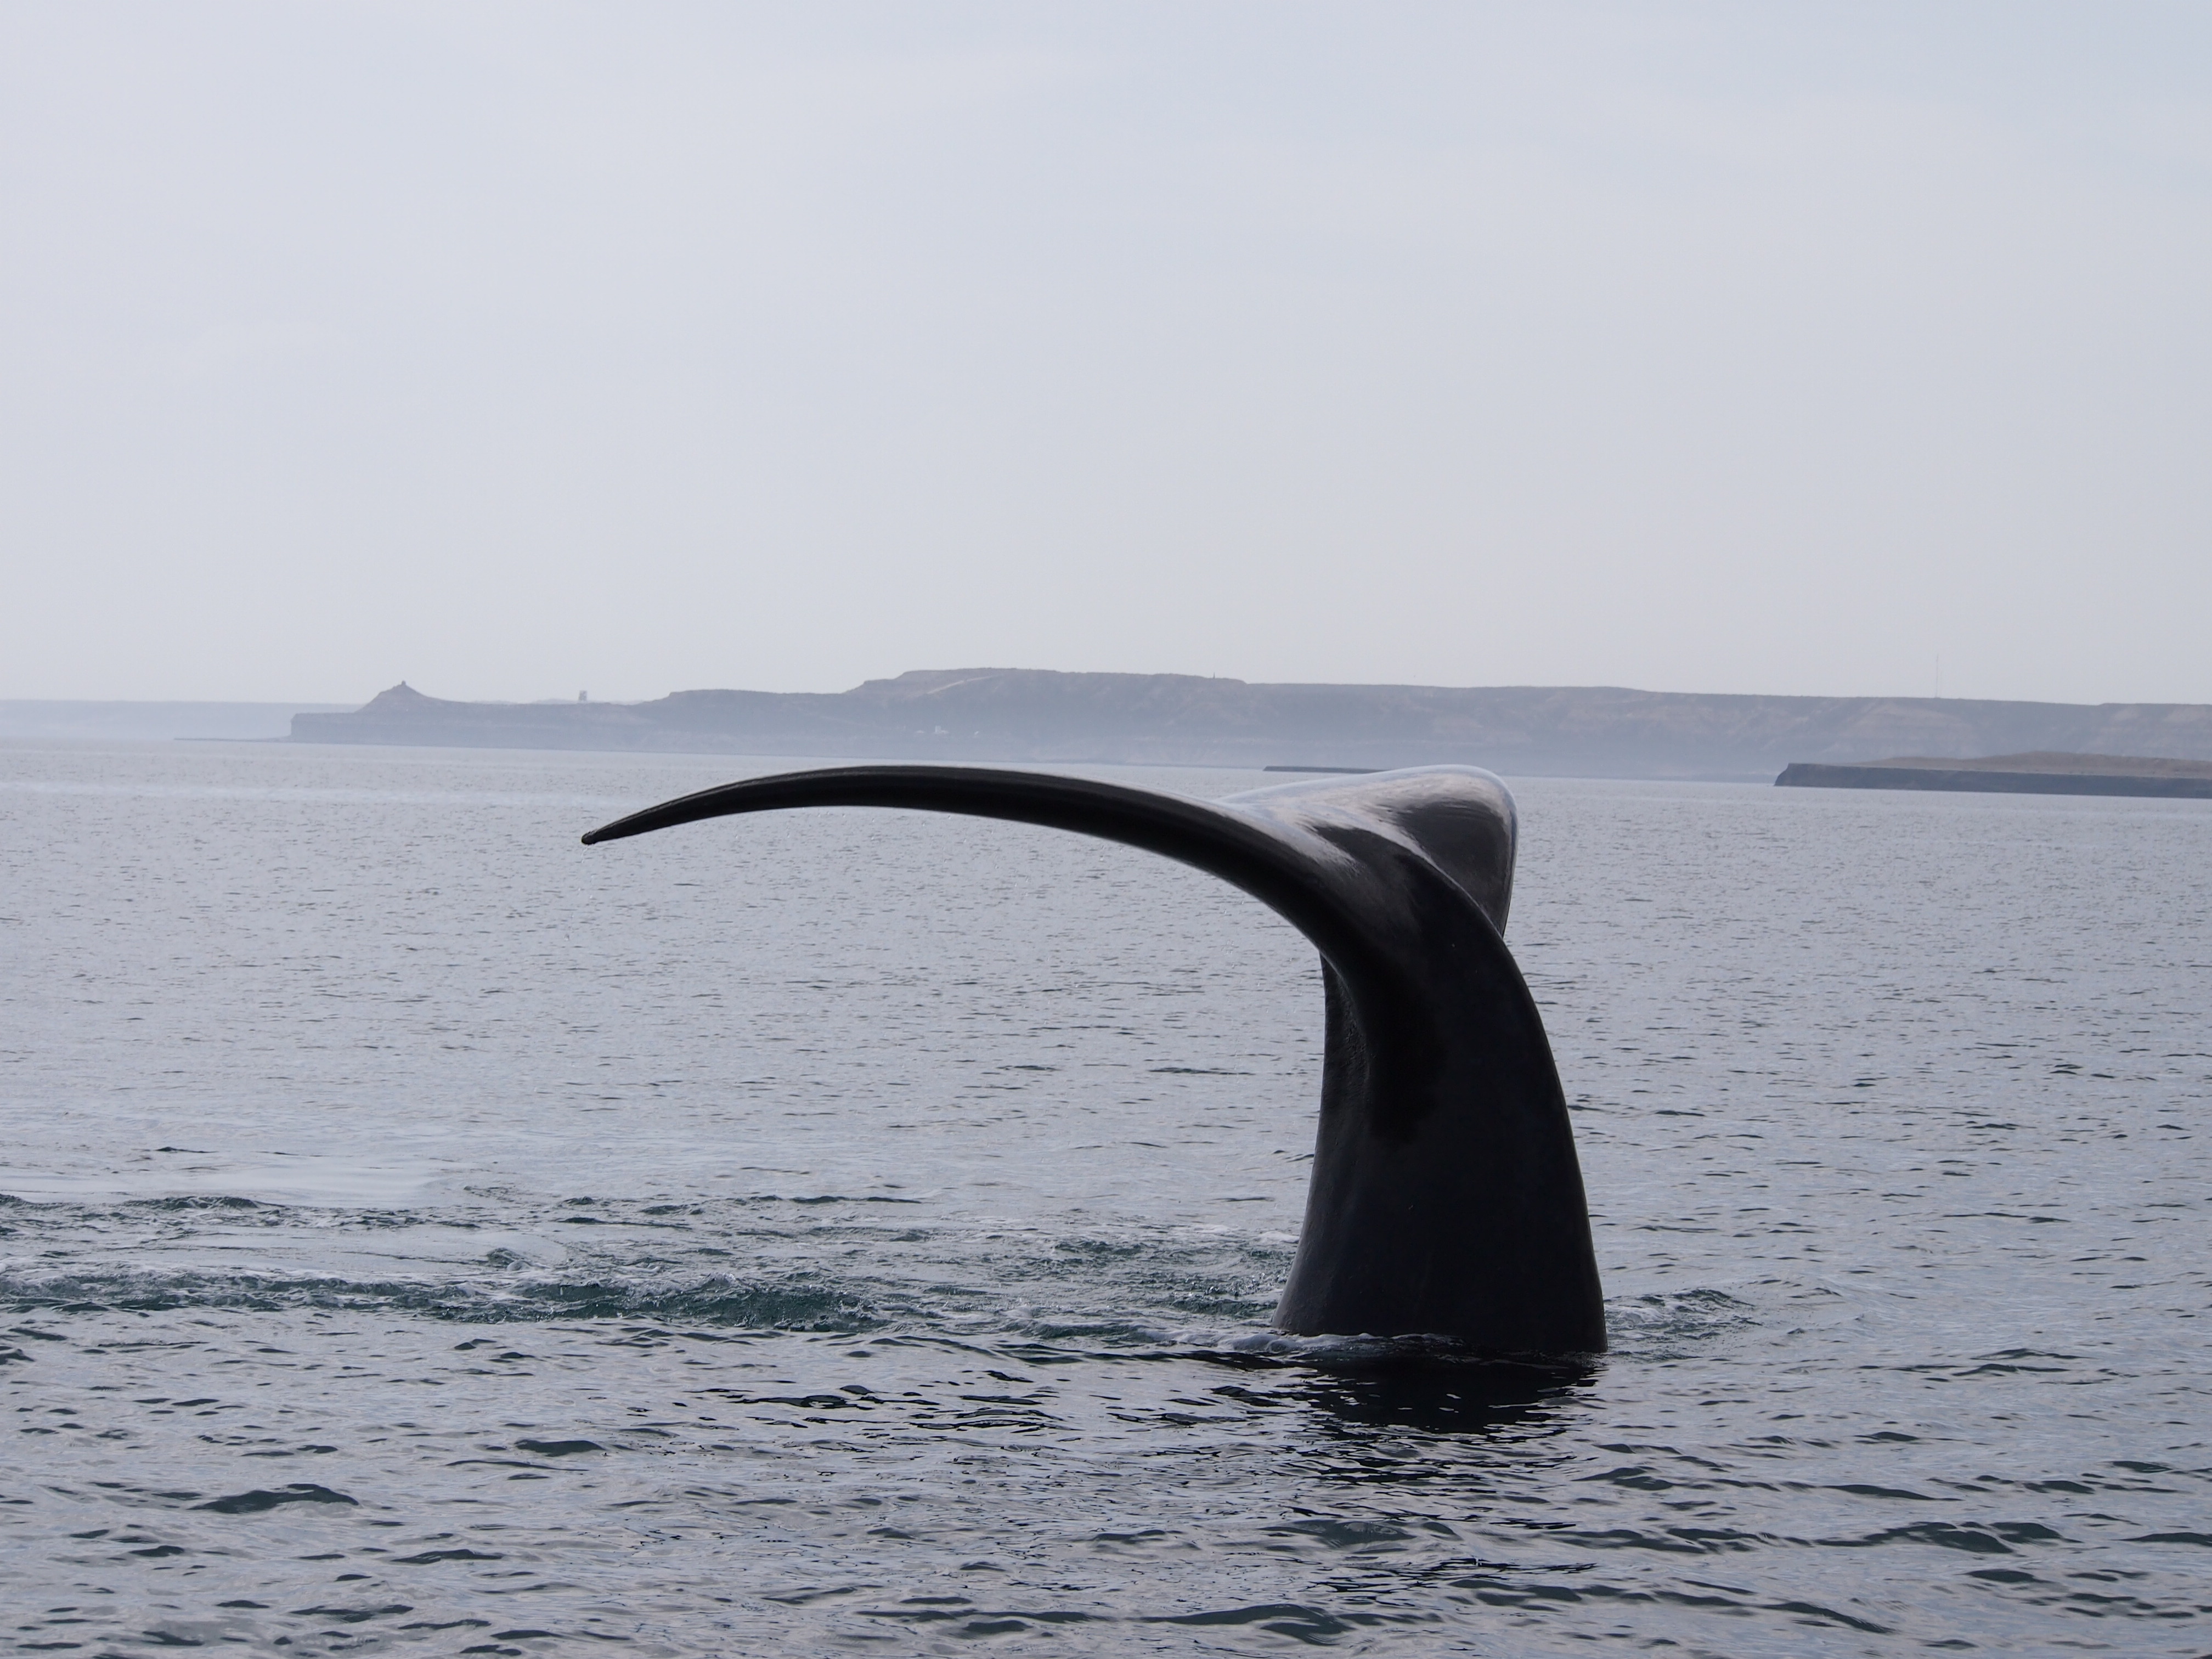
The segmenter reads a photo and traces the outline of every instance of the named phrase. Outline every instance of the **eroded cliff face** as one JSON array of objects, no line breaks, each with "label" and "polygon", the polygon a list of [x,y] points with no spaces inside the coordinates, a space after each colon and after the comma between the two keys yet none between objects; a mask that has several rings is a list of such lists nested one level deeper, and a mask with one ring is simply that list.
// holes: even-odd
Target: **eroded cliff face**
[{"label": "eroded cliff face", "polygon": [[1201,677],[974,669],[914,672],[834,694],[692,690],[645,703],[472,703],[429,697],[402,684],[349,714],[297,715],[294,741],[719,752],[819,757],[1237,765],[1302,764],[1378,768],[1453,761],[1526,775],[1770,779],[1790,762],[1850,763],[1901,754],[1942,758],[2045,750],[2212,760],[2212,705],[2077,705],[1936,699],[1775,697],[1647,692],[1620,688],[1455,688],[1256,684]]}]

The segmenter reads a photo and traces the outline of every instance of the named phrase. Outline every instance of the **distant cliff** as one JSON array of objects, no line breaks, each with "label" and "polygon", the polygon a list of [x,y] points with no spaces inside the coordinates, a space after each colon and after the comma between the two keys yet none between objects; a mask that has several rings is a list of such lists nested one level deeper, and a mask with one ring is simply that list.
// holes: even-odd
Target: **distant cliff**
[{"label": "distant cliff", "polygon": [[1903,757],[1863,763],[1791,763],[1775,779],[1778,787],[1925,790],[1955,792],[2120,796],[2212,799],[2212,763],[2168,757],[2035,752],[1974,758]]},{"label": "distant cliff", "polygon": [[1524,775],[1771,779],[1790,761],[1851,762],[1902,753],[1942,757],[2048,750],[2212,759],[2212,705],[2067,704],[1911,698],[1837,698],[1656,693],[1615,688],[1463,688],[1255,684],[1202,677],[980,669],[913,672],[835,694],[691,690],[642,703],[477,703],[439,700],[398,685],[353,713],[296,714],[290,736],[298,742],[712,752],[830,758],[1364,767],[1462,762]]}]

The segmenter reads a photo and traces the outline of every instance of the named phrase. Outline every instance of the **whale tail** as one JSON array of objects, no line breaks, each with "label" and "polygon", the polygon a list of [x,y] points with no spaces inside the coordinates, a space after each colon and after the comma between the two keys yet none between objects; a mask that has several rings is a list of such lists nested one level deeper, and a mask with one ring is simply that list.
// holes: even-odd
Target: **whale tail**
[{"label": "whale tail", "polygon": [[1138,846],[1210,872],[1269,905],[1312,941],[1323,959],[1327,1021],[1321,1117],[1301,1242],[1276,1316],[1279,1328],[1300,1334],[1441,1335],[1498,1353],[1594,1353],[1606,1346],[1601,1295],[1569,1116],[1540,1015],[1502,937],[1510,899],[1517,823],[1510,796],[1498,778],[1472,768],[1439,767],[1288,784],[1211,802],[1082,778],[992,769],[905,765],[836,768],[748,780],[673,799],[592,830],[590,845],[710,817],[800,806],[872,805],[963,813],[1064,829]]}]

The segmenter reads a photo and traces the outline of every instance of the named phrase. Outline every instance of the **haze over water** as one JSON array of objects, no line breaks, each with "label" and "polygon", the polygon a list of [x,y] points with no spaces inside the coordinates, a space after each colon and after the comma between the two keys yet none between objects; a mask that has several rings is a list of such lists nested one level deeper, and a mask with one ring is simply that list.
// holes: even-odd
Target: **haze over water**
[{"label": "haze over water", "polygon": [[[1267,1329],[1297,1231],[1319,1082],[1322,996],[1310,947],[1252,900],[1133,850],[1016,826],[869,811],[769,815],[584,850],[577,833],[630,808],[749,770],[730,759],[21,743],[0,749],[0,1267],[10,1433],[0,1457],[0,1639],[18,1650],[140,1654],[193,1643],[301,1652],[1205,1652],[1555,1653],[1613,1646],[1715,1656],[1981,1651],[2197,1656],[2209,1649],[2206,1099],[2212,1095],[2212,811],[2203,804],[1527,781],[1510,944],[1545,1010],[1589,1182],[1614,1349],[1582,1376],[1374,1371],[1359,1344],[1285,1342]],[[1257,774],[1116,773],[1207,795],[1258,786]]]}]

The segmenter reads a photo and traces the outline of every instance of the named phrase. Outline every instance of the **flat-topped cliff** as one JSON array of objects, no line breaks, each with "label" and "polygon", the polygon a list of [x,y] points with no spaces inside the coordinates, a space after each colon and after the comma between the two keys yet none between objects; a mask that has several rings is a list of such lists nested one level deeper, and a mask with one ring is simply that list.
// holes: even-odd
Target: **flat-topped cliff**
[{"label": "flat-topped cliff", "polygon": [[1918,756],[1892,757],[1863,763],[1869,768],[1973,771],[2053,775],[2116,775],[2185,778],[2212,781],[2212,761],[2187,758],[2041,750],[1972,757]]},{"label": "flat-topped cliff", "polygon": [[1859,763],[1791,763],[1775,779],[1778,787],[1894,789],[2212,799],[2212,762],[2171,757],[2045,751],[1965,758],[1919,756],[1897,757]]},{"label": "flat-topped cliff", "polygon": [[1898,753],[1937,757],[2054,750],[2212,760],[2212,705],[2045,703],[1933,698],[1841,698],[1647,692],[1621,688],[1267,684],[1204,677],[976,669],[913,672],[830,695],[701,689],[640,703],[483,703],[442,700],[398,685],[350,714],[301,714],[292,720],[293,741],[708,752],[854,759],[1374,767],[1460,762],[1522,775],[1770,779],[1790,761],[1854,762]]}]

